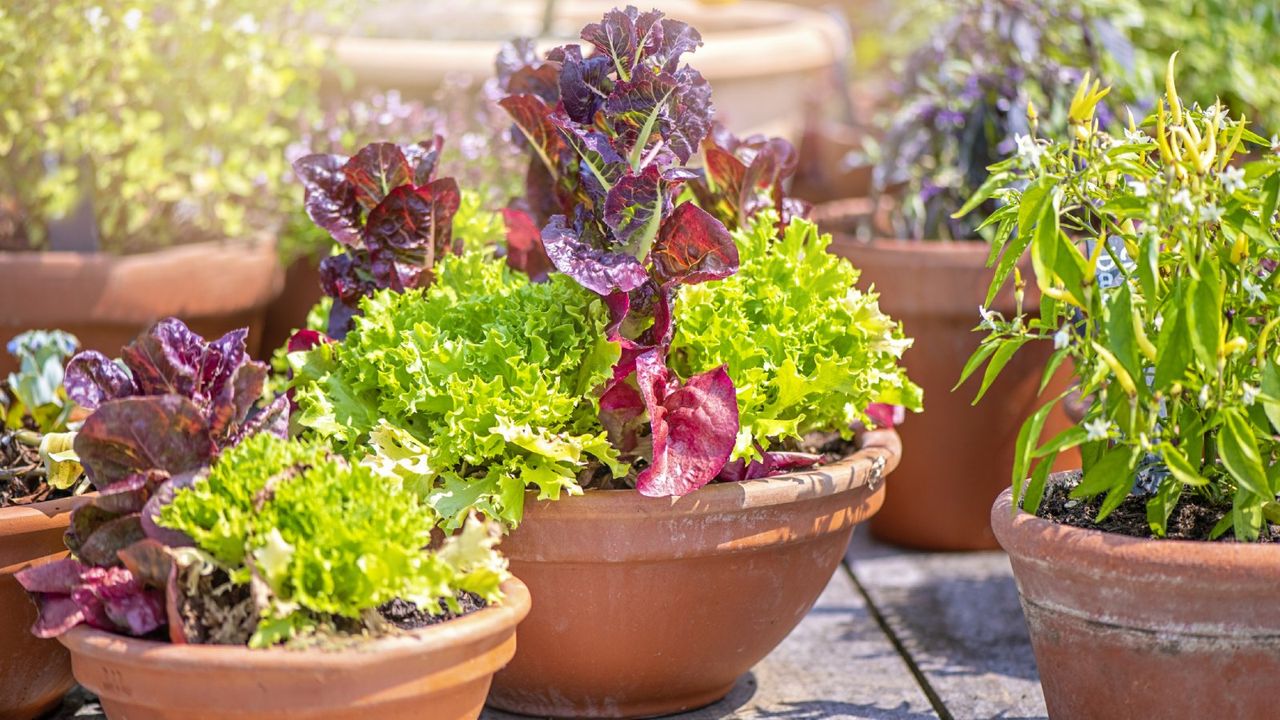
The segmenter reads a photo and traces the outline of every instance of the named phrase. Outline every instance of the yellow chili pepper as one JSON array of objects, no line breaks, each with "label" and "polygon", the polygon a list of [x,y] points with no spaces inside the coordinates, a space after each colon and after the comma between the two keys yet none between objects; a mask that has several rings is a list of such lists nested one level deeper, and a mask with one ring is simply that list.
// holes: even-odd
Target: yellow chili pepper
[{"label": "yellow chili pepper", "polygon": [[1177,125],[1181,125],[1183,118],[1181,103],[1177,93],[1175,78],[1175,64],[1178,53],[1176,50],[1170,57],[1167,67],[1166,76],[1166,95],[1168,100],[1173,121]]},{"label": "yellow chili pepper", "polygon": [[1132,378],[1128,372],[1111,352],[1093,340],[1092,345],[1095,350],[1114,375],[1117,381],[1125,392],[1131,397],[1136,395],[1137,389]]},{"label": "yellow chili pepper", "polygon": [[1133,308],[1132,312],[1133,316],[1133,323],[1135,331],[1135,336],[1139,349],[1147,360],[1154,363],[1157,359],[1157,348],[1149,339],[1145,332],[1144,324],[1137,308]]},{"label": "yellow chili pepper", "polygon": [[1247,350],[1248,344],[1246,340],[1240,336],[1236,336],[1229,341],[1223,344],[1221,354],[1224,356],[1230,356]]},{"label": "yellow chili pepper", "polygon": [[1256,354],[1257,364],[1260,368],[1265,362],[1267,342],[1270,334],[1280,322],[1280,317],[1276,317],[1266,323],[1259,335]]}]

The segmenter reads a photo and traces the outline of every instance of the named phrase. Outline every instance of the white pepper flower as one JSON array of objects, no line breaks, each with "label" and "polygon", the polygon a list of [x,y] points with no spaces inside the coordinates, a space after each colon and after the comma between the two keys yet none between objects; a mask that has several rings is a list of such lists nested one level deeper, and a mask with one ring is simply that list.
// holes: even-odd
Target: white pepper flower
[{"label": "white pepper flower", "polygon": [[1135,197],[1143,198],[1148,196],[1149,192],[1148,186],[1145,182],[1139,181],[1130,181],[1128,184]]},{"label": "white pepper flower", "polygon": [[1242,388],[1243,404],[1250,407],[1256,403],[1259,392],[1259,388],[1246,383],[1242,383]]},{"label": "white pepper flower", "polygon": [[1015,140],[1017,147],[1017,155],[1029,164],[1030,167],[1039,168],[1044,149],[1035,139],[1027,135],[1015,135]]},{"label": "white pepper flower", "polygon": [[1225,212],[1215,204],[1210,203],[1200,208],[1199,215],[1202,222],[1211,224],[1220,222]]},{"label": "white pepper flower", "polygon": [[1070,340],[1070,332],[1067,326],[1064,325],[1058,329],[1053,338],[1054,346],[1055,350],[1066,348],[1069,344]]},{"label": "white pepper flower", "polygon": [[1125,143],[1130,144],[1141,145],[1153,142],[1153,139],[1147,133],[1140,129],[1128,130],[1130,129],[1124,129]]},{"label": "white pepper flower", "polygon": [[1253,301],[1261,303],[1266,301],[1266,296],[1260,283],[1246,274],[1242,279],[1242,285],[1245,290]]},{"label": "white pepper flower", "polygon": [[142,15],[142,11],[137,8],[132,8],[123,15],[122,20],[122,24],[130,31],[136,31],[140,26]]},{"label": "white pepper flower", "polygon": [[981,320],[980,328],[981,327],[994,330],[997,317],[997,314],[980,305],[978,309]]},{"label": "white pepper flower", "polygon": [[1245,173],[1243,169],[1238,167],[1230,166],[1223,169],[1221,173],[1221,180],[1224,191],[1229,194],[1245,188]]},{"label": "white pepper flower", "polygon": [[1100,417],[1085,423],[1084,427],[1086,431],[1088,441],[1098,441],[1105,440],[1109,437],[1112,426],[1108,419]]},{"label": "white pepper flower", "polygon": [[1171,201],[1173,204],[1182,206],[1187,212],[1192,212],[1194,208],[1189,191],[1184,188],[1179,190],[1171,197]]}]

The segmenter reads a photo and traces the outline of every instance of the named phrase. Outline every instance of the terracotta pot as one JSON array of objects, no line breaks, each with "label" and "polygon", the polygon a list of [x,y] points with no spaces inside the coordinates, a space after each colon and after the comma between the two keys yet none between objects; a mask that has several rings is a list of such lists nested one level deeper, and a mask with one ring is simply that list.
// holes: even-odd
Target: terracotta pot
[{"label": "terracotta pot", "polygon": [[478,718],[494,672],[509,660],[516,649],[516,626],[530,610],[529,590],[516,578],[504,583],[505,602],[451,621],[345,651],[253,650],[239,646],[179,645],[124,637],[80,626],[60,639],[70,649],[76,680],[98,696],[105,712],[111,718],[133,720],[270,720],[305,717],[311,720],[446,720]]},{"label": "terracotta pot", "polygon": [[798,165],[791,191],[792,195],[813,203],[824,203],[846,199],[861,199],[870,197],[873,180],[873,165],[863,157],[866,134],[863,130],[849,125],[828,121],[813,121],[805,127],[798,149]]},{"label": "terracotta pot", "polygon": [[901,444],[892,430],[865,433],[860,451],[844,460],[817,470],[746,482],[709,485],[682,498],[646,498],[633,491],[596,491],[551,502],[528,501],[522,524],[501,544],[514,572],[526,580],[538,603],[521,629],[520,646],[511,664],[496,676],[489,704],[502,709],[542,717],[646,717],[704,706],[725,696],[737,679],[781,642],[810,609],[840,563],[854,526],[876,512],[884,495],[883,478],[897,465]]},{"label": "terracotta pot", "polygon": [[[250,327],[250,353],[257,353],[266,304],[279,293],[283,281],[273,242],[194,243],[148,253],[120,256],[95,253],[50,252],[0,253],[0,341],[27,330],[58,328],[74,333],[86,349],[96,349],[112,357],[150,323],[170,315],[181,317],[197,332],[212,338],[239,327]],[[14,360],[6,353],[0,353],[0,375],[14,369]]]},{"label": "terracotta pot", "polygon": [[322,297],[318,259],[305,256],[293,261],[285,270],[282,293],[267,307],[262,335],[260,354],[261,359],[269,359],[272,353],[287,342],[292,333],[304,326],[308,313]]},{"label": "terracotta pot", "polygon": [[[751,0],[715,7],[683,0],[660,3],[668,16],[690,23],[699,30],[705,44],[686,60],[712,83],[717,117],[738,133],[762,132],[797,139],[803,120],[804,97],[812,81],[819,80],[845,52],[847,42],[838,23],[820,12],[781,3]],[[353,86],[363,91],[371,87],[398,89],[408,97],[428,102],[449,76],[462,75],[483,80],[493,75],[495,56],[501,43],[514,37],[539,35],[545,3],[541,0],[519,0],[417,3],[400,0],[367,10],[350,36],[335,40],[336,61],[353,75]],[[539,42],[542,49],[579,40],[579,30],[619,4],[614,0],[559,0],[550,37]]]},{"label": "terracotta pot", "polygon": [[[859,287],[877,289],[882,310],[903,323],[906,334],[916,340],[902,361],[912,379],[924,389],[924,413],[909,416],[899,429],[907,449],[882,509],[869,525],[876,537],[901,545],[930,550],[972,550],[998,547],[988,521],[990,502],[1010,484],[1016,436],[1024,419],[1069,381],[1064,368],[1052,382],[1043,399],[1036,396],[1044,365],[1053,348],[1048,342],[1024,345],[977,407],[972,404],[982,373],[951,393],[969,356],[977,348],[983,335],[973,331],[979,322],[978,306],[984,301],[992,273],[984,266],[989,247],[986,243],[954,243],[881,240],[863,243],[837,237],[830,250],[848,259],[862,271]],[[1048,418],[1043,437],[1047,439],[1070,424],[1059,407]],[[1011,287],[991,307],[1011,318],[1014,305]],[[1061,469],[1080,465],[1076,455],[1065,452],[1056,465]],[[1038,297],[1028,288],[1025,307],[1038,308]]]},{"label": "terracotta pot", "polygon": [[36,638],[29,632],[37,617],[36,607],[12,575],[24,568],[49,562],[67,554],[63,541],[71,510],[79,501],[72,498],[0,509],[0,720],[25,720],[39,716],[59,703],[72,684],[71,666],[67,651],[55,641]]},{"label": "terracotta pot", "polygon": [[1032,641],[1049,715],[1055,718],[1123,720],[1127,718],[1275,718],[1280,667],[1280,607],[1275,594],[1280,585],[1280,546],[1142,539],[1061,525],[1020,512],[1013,516],[1010,492],[1005,490],[990,512],[999,541],[1009,554]]}]

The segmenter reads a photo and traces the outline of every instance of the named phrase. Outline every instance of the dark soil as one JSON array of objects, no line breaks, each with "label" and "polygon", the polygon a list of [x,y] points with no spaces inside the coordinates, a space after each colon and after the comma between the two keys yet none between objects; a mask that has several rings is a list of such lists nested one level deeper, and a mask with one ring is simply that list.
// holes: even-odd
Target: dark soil
[{"label": "dark soil", "polygon": [[471,593],[461,592],[456,596],[461,613],[454,613],[445,606],[443,614],[435,615],[424,612],[413,603],[402,599],[395,599],[379,607],[378,611],[388,622],[403,630],[412,630],[426,627],[455,619],[485,608],[487,604],[483,599]]},{"label": "dark soil", "polygon": [[803,441],[797,449],[801,452],[821,455],[820,465],[830,464],[850,455],[857,451],[858,446],[855,440],[845,440],[837,433],[811,433],[805,437]]},{"label": "dark soil", "polygon": [[[1121,535],[1149,539],[1154,538],[1147,520],[1146,497],[1129,496],[1101,523],[1093,522],[1105,496],[1099,496],[1090,500],[1077,500],[1069,497],[1069,493],[1079,481],[1081,474],[1077,471],[1067,475],[1063,481],[1047,485],[1036,516],[1062,524],[1085,529],[1094,529]],[[1230,505],[1222,506],[1209,505],[1202,499],[1188,493],[1183,495],[1168,520],[1166,539],[1207,541],[1216,522],[1232,511]],[[1267,543],[1280,541],[1280,527],[1273,525],[1256,541]],[[1235,542],[1233,533],[1227,532],[1217,540],[1223,542]]]},{"label": "dark soil", "polygon": [[220,569],[205,575],[190,570],[192,577],[188,577],[181,585],[194,581],[194,591],[179,593],[177,604],[182,626],[180,631],[190,644],[206,644],[246,645],[255,630],[258,618],[252,600],[249,586],[233,584],[226,572]]},{"label": "dark soil", "polygon": [[56,491],[47,484],[44,465],[39,456],[39,435],[32,430],[24,429],[17,431],[0,430],[0,507],[6,507],[31,504],[70,495],[69,491]]}]

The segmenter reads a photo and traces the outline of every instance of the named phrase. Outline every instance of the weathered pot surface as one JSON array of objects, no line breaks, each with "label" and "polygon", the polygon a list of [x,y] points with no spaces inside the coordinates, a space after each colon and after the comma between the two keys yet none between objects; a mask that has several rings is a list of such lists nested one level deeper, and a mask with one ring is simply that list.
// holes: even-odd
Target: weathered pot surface
[{"label": "weathered pot surface", "polygon": [[[908,417],[899,429],[906,452],[881,510],[870,522],[871,531],[880,539],[911,547],[934,550],[972,550],[997,548],[988,520],[991,501],[1010,483],[1016,438],[1022,422],[1044,402],[1066,388],[1069,377],[1064,366],[1040,397],[1037,392],[1052,346],[1049,342],[1029,343],[1014,356],[980,403],[972,405],[982,372],[952,393],[969,356],[976,350],[984,334],[974,332],[993,272],[984,264],[990,248],[986,243],[891,240],[860,242],[837,235],[829,250],[848,259],[861,271],[859,287],[878,291],[882,310],[903,323],[905,334],[916,341],[901,362],[912,379],[924,389],[925,412]],[[1011,282],[990,307],[1011,319],[1015,307]],[[1051,437],[1071,424],[1059,406],[1050,414],[1043,437]],[[1079,463],[1077,454],[1062,453],[1056,467],[1064,470]],[[1032,285],[1026,292],[1025,307],[1035,309],[1039,301]]]},{"label": "weathered pot surface", "polygon": [[990,519],[1001,544],[1009,554],[1024,608],[1050,717],[1059,718],[1275,718],[1280,674],[1280,604],[1275,597],[1280,584],[1280,546],[1135,538],[1059,524],[1012,510],[1011,494],[1006,489],[993,506]]},{"label": "weathered pot surface", "polygon": [[239,646],[179,645],[129,638],[80,626],[60,638],[71,651],[76,680],[97,695],[108,717],[130,720],[258,720],[294,718],[325,720],[413,720],[425,717],[442,720],[473,719],[480,715],[493,673],[514,654],[516,626],[529,611],[530,595],[523,583],[514,578],[504,584],[505,602],[450,621],[344,651],[253,650]]},{"label": "weathered pot surface", "polygon": [[[116,256],[100,253],[48,252],[0,253],[0,307],[6,310],[0,318],[0,342],[28,329],[60,328],[76,335],[85,349],[96,349],[112,357],[148,325],[167,316],[178,316],[203,337],[216,337],[235,328],[249,327],[249,351],[256,354],[266,306],[280,291],[283,279],[273,240],[253,241],[201,242],[133,255]],[[0,352],[0,375],[15,370],[13,358]]]},{"label": "weathered pot surface", "polygon": [[886,430],[863,433],[860,451],[841,461],[809,471],[746,482],[709,485],[682,498],[646,498],[633,491],[593,491],[552,502],[528,501],[523,522],[500,546],[538,601],[529,619],[521,628],[520,646],[511,664],[496,676],[489,704],[501,709],[543,717],[646,717],[688,710],[716,701],[729,692],[736,680],[781,642],[810,609],[840,563],[854,526],[876,512],[884,496],[884,478],[898,463],[901,444],[895,432]]},{"label": "weathered pot surface", "polygon": [[64,499],[0,509],[0,720],[26,720],[37,717],[57,704],[72,685],[70,659],[65,649],[55,641],[37,638],[29,632],[37,617],[35,606],[13,576],[19,570],[54,560],[66,555],[63,536],[68,526],[70,511],[79,500]]}]

